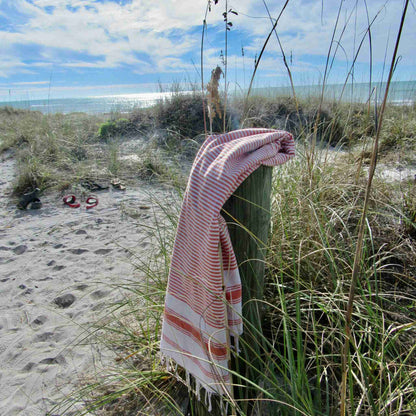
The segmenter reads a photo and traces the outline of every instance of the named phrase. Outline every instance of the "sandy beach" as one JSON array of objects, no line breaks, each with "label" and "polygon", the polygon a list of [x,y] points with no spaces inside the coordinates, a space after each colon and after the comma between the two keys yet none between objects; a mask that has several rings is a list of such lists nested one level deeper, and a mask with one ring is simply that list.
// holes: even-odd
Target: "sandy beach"
[{"label": "sandy beach", "polygon": [[161,186],[142,182],[123,191],[112,188],[95,193],[99,200],[99,205],[87,211],[84,200],[87,194],[80,195],[81,207],[75,209],[62,204],[62,194],[52,192],[42,195],[42,208],[38,210],[16,210],[16,201],[10,198],[10,185],[15,175],[15,160],[8,154],[3,154],[1,162],[0,199],[0,415],[23,415],[32,416],[45,415],[86,377],[95,374],[115,357],[113,353],[101,345],[92,344],[86,338],[91,330],[91,325],[110,310],[112,304],[126,296],[117,286],[126,279],[141,278],[134,269],[131,253],[140,258],[146,258],[150,253],[151,235],[149,229],[158,213],[158,207],[151,201],[154,197],[162,202],[170,192]]}]

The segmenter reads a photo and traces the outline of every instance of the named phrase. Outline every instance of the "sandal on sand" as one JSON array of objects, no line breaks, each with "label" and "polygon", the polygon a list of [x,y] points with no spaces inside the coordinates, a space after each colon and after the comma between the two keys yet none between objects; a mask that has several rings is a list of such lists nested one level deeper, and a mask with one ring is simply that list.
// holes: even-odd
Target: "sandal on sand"
[{"label": "sandal on sand", "polygon": [[80,207],[80,203],[76,202],[76,198],[75,195],[67,195],[63,197],[63,201],[65,205],[67,205],[72,208],[78,208]]},{"label": "sandal on sand", "polygon": [[41,203],[40,199],[36,198],[32,203],[31,201],[30,208],[31,209],[40,209],[42,206],[42,201]]},{"label": "sandal on sand", "polygon": [[86,209],[90,209],[98,205],[98,198],[94,196],[89,196],[86,200]]},{"label": "sandal on sand", "polygon": [[103,185],[88,179],[87,179],[79,183],[81,186],[89,190],[94,192],[97,191],[105,190],[109,188],[109,186]]},{"label": "sandal on sand", "polygon": [[[32,204],[31,208],[36,209],[40,208],[41,205],[40,200],[38,194],[40,191],[39,187],[30,192],[25,194],[21,196],[16,208],[20,209],[25,210],[29,204]],[[34,201],[35,202],[37,202],[37,205],[33,206]]]},{"label": "sandal on sand", "polygon": [[111,180],[111,184],[114,188],[122,190],[126,190],[126,186],[125,186],[124,182],[123,182],[117,178],[115,178]]}]

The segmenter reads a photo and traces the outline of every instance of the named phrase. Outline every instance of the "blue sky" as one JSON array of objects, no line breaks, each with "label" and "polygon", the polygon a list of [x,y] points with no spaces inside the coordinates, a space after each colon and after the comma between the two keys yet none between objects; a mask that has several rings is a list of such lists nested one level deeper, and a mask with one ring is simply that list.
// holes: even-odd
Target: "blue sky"
[{"label": "blue sky", "polygon": [[[168,89],[170,84],[200,82],[200,54],[202,25],[208,1],[202,0],[0,0],[0,101],[119,94],[146,92],[158,92],[159,86]],[[375,19],[371,27],[373,58],[372,74],[375,79],[387,76],[382,64],[390,61],[404,0],[290,0],[279,22],[277,32],[293,73],[295,84],[302,85],[322,82],[326,60],[340,4],[342,6],[331,52],[334,59],[327,83],[342,83],[346,79],[359,46],[364,38],[353,72],[349,75],[357,82],[368,82],[370,71],[370,56],[367,29],[369,20]],[[228,34],[228,76],[229,88],[247,88],[254,66],[254,62],[271,27],[271,23],[262,0],[228,0],[228,9],[239,14],[228,13],[232,26]],[[226,6],[226,0],[219,0],[216,6],[212,0],[211,11],[207,15],[207,29],[204,41],[204,77],[208,78],[211,70],[222,63],[221,51],[225,51],[223,14]],[[395,73],[395,80],[416,80],[416,9],[414,0],[409,7],[399,52],[400,60]],[[273,34],[261,62],[256,79],[256,86],[288,86],[288,78],[277,39]],[[279,16],[284,0],[266,0],[272,18]]]}]

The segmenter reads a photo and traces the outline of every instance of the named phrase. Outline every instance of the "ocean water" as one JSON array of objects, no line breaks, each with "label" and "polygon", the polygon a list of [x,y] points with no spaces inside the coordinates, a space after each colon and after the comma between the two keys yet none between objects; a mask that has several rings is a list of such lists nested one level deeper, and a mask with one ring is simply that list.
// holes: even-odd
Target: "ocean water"
[{"label": "ocean water", "polygon": [[149,107],[160,101],[173,95],[169,92],[163,92],[161,93],[150,93],[130,94],[86,97],[33,100],[7,101],[0,102],[0,107],[9,106],[20,109],[26,109],[35,111],[39,111],[46,114],[51,113],[67,113],[80,112],[92,114],[116,112],[125,113],[137,108]]},{"label": "ocean water", "polygon": [[[325,85],[324,94],[325,99],[333,101],[352,102],[366,103],[368,101],[381,103],[384,97],[386,86],[386,82],[381,83],[375,83],[371,85],[368,83],[359,83],[349,84],[345,86],[341,84]],[[394,104],[400,104],[409,105],[416,102],[416,81],[399,81],[391,83],[389,90],[388,101]],[[320,97],[322,92],[322,85],[310,85],[308,86],[295,86],[295,92],[297,96],[303,98],[316,97]],[[262,95],[269,96],[280,95],[293,96],[291,87],[286,87],[264,88],[255,88],[253,92]]]},{"label": "ocean water", "polygon": [[[170,97],[174,93],[166,92],[160,93],[150,93],[115,95],[88,97],[34,100],[6,101],[0,102],[0,107],[6,106],[37,111],[44,113],[61,113],[82,112],[92,114],[116,112],[125,113],[137,108],[149,107],[166,98]],[[381,103],[386,87],[386,83],[376,83],[371,86],[367,83],[357,83],[345,85],[325,85],[325,99],[348,102],[366,102],[370,99],[373,102]],[[389,102],[396,104],[403,104],[408,105],[416,102],[416,81],[399,81],[391,83],[389,94]],[[253,88],[252,94],[261,95],[270,97],[281,96],[292,96],[292,91],[290,87]],[[295,92],[301,98],[320,97],[323,87],[319,85],[310,85],[308,86],[295,86]]]}]

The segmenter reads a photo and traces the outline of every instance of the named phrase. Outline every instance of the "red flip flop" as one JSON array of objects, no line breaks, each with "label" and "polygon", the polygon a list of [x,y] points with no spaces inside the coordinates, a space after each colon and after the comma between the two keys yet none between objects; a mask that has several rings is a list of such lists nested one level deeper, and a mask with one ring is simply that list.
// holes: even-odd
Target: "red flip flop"
[{"label": "red flip flop", "polygon": [[63,197],[63,201],[65,205],[67,205],[72,208],[78,208],[80,207],[80,203],[76,202],[76,198],[75,195],[67,195]]},{"label": "red flip flop", "polygon": [[94,196],[89,196],[86,200],[86,209],[90,209],[98,205],[98,198],[97,198]]}]

